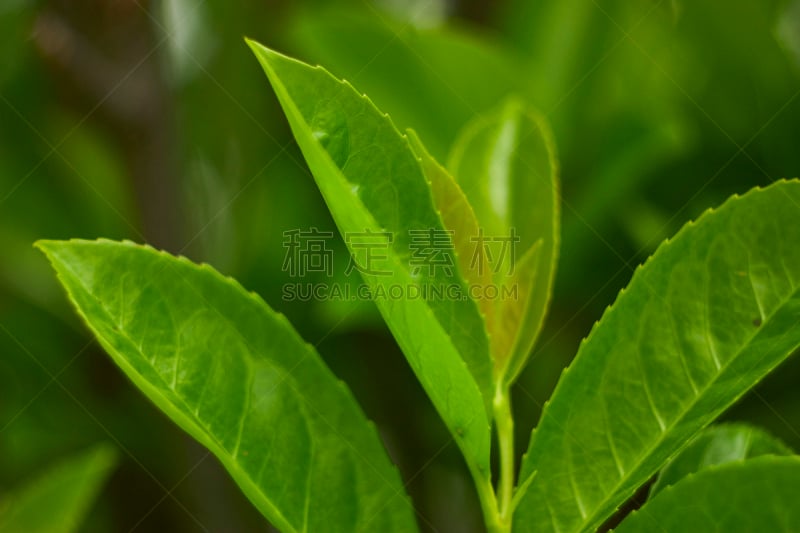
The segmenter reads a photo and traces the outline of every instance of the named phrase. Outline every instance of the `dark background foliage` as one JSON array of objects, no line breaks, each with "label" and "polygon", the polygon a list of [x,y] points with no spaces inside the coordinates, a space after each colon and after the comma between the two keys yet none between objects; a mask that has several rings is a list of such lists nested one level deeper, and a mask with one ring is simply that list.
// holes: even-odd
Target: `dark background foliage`
[{"label": "dark background foliage", "polygon": [[[123,460],[85,526],[86,531],[256,531],[265,525],[218,464],[147,402],[117,370],[72,313],[45,260],[30,246],[37,238],[102,237],[143,241],[212,265],[256,291],[287,316],[353,390],[380,431],[412,494],[423,527],[431,531],[478,531],[481,523],[468,475],[453,444],[374,309],[366,304],[282,301],[283,231],[296,228],[335,229],[261,70],[242,40],[244,34],[312,63],[320,63],[367,94],[401,126],[416,128],[434,155],[443,160],[455,135],[468,120],[494,107],[511,92],[535,103],[553,124],[562,166],[563,242],[554,301],[543,336],[515,392],[519,449],[523,449],[543,403],[580,342],[641,261],[685,222],[734,193],[800,174],[800,3],[796,0],[731,1],[511,0],[242,1],[180,0],[1,0],[0,13],[0,494],[55,460],[103,439],[121,448]],[[800,450],[800,363],[794,360],[741,401],[726,417],[759,423]],[[342,276],[348,257],[339,241],[335,242],[335,275]]]}]

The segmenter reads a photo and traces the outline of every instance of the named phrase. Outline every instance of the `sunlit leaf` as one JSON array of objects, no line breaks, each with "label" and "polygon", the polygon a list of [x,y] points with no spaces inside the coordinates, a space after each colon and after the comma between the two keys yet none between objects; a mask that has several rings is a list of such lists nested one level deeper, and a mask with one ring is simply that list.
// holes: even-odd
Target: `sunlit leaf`
[{"label": "sunlit leaf", "polygon": [[281,531],[416,531],[416,526],[398,474],[387,457],[373,426],[369,424],[347,388],[329,371],[311,345],[305,344],[284,317],[271,310],[259,297],[210,268],[139,245],[106,241],[43,241],[37,244],[47,254],[77,310],[117,365],[171,419],[215,454],[253,504]]},{"label": "sunlit leaf", "polygon": [[800,247],[800,181],[784,181],[733,199],[681,230],[671,241],[667,241],[635,275],[580,348],[575,361],[563,375],[535,431],[522,466],[521,480],[536,471],[536,477],[520,501],[515,516],[515,531],[592,532],[667,462],[671,455],[800,346]]},{"label": "sunlit leaf", "polygon": [[[262,65],[287,116],[295,137],[346,242],[349,235],[367,232],[388,237],[375,265],[364,264],[364,257],[353,241],[349,242],[351,254],[362,259],[362,278],[376,293],[393,286],[422,289],[455,286],[461,294],[466,294],[466,285],[455,264],[448,273],[446,268],[419,268],[411,265],[412,231],[446,233],[421,164],[405,137],[400,134],[387,116],[380,113],[368,99],[320,67],[315,68],[277,53],[251,41],[251,46]],[[474,473],[488,476],[490,434],[487,416],[492,395],[492,369],[486,331],[476,303],[469,298],[446,297],[376,298],[377,305],[414,371],[463,451]]]}]

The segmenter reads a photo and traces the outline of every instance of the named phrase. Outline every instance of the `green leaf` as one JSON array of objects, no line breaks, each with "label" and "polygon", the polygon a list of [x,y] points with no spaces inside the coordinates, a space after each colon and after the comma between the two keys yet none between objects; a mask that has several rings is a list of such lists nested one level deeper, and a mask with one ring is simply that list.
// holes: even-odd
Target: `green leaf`
[{"label": "green leaf", "polygon": [[[420,161],[387,116],[380,113],[368,99],[320,67],[315,68],[248,41],[263,67],[287,116],[294,135],[346,242],[350,234],[367,232],[392,238],[380,252],[381,260],[361,271],[365,283],[377,294],[393,286],[423,290],[457,287],[459,294],[467,294],[465,282],[456,264],[450,274],[443,268],[414,270],[411,265],[412,231],[446,232]],[[485,327],[476,302],[469,298],[435,297],[409,298],[376,298],[378,307],[415,373],[461,448],[474,474],[488,477],[490,436],[488,416],[492,395],[492,368]],[[364,253],[349,242],[351,254],[364,262]]]},{"label": "green leaf", "polygon": [[87,451],[63,461],[54,466],[13,493],[4,497],[0,510],[0,533],[67,533],[78,531],[83,520],[93,504],[117,462],[116,450],[107,445],[99,445]]},{"label": "green leaf", "polygon": [[792,533],[800,530],[800,508],[797,504],[800,499],[800,457],[761,457],[743,462],[731,463],[703,470],[662,491],[639,510],[627,517],[615,531],[619,533],[649,533],[655,531],[662,533],[706,533],[716,531],[729,533],[763,531],[773,533]]},{"label": "green leaf", "polygon": [[49,258],[78,311],[118,366],[171,419],[210,450],[219,459],[253,504],[281,531],[416,531],[412,509],[404,495],[399,475],[389,461],[377,435],[344,384],[337,380],[310,345],[302,340],[283,316],[271,310],[259,297],[209,267],[134,244],[105,241],[38,242]]},{"label": "green leaf", "polygon": [[[478,118],[465,128],[453,148],[448,165],[475,210],[479,224],[488,239],[505,238],[515,234],[520,241],[512,245],[510,256],[501,257],[502,249],[495,251],[495,262],[491,265],[496,286],[518,283],[518,298],[496,299],[495,316],[507,318],[496,321],[490,332],[494,359],[506,367],[506,382],[512,382],[522,369],[541,329],[552,292],[559,244],[559,211],[558,172],[552,136],[542,117],[517,100],[511,99],[497,112]],[[501,261],[516,261],[511,269]]]},{"label": "green leaf", "polygon": [[673,239],[663,244],[646,264],[640,268],[579,349],[576,359],[563,375],[533,437],[522,465],[521,480],[536,471],[536,477],[519,503],[515,516],[516,531],[592,532],[658,470],[691,438],[800,346],[800,247],[800,181],[784,181],[727,201],[722,207],[685,226]]},{"label": "green leaf", "polygon": [[655,484],[651,487],[649,495],[651,499],[664,488],[675,484],[685,477],[709,467],[736,461],[740,461],[764,455],[793,455],[793,451],[784,443],[762,429],[745,424],[725,424],[708,428],[700,434],[662,469]]},{"label": "green leaf", "polygon": [[[418,135],[411,129],[406,132],[412,149],[420,159],[424,174],[430,187],[434,203],[441,216],[443,227],[452,232],[451,236],[457,260],[466,282],[471,286],[488,287],[492,282],[491,271],[483,255],[475,256],[473,253],[475,245],[472,239],[479,234],[479,226],[475,213],[466,196],[449,172],[430,155]],[[485,322],[489,330],[493,319],[493,305],[489,299],[485,298],[478,301]],[[473,264],[473,260],[477,260],[481,264]]]}]

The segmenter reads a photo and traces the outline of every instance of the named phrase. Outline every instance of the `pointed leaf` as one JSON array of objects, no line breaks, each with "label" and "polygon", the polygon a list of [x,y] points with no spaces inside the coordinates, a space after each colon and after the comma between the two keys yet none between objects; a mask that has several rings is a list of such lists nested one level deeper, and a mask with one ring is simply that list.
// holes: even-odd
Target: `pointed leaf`
[{"label": "pointed leaf", "polygon": [[736,461],[740,461],[764,455],[793,455],[793,451],[784,443],[762,429],[745,424],[725,424],[707,428],[661,470],[655,484],[651,488],[649,494],[650,499],[667,486],[673,485],[689,475],[709,467]]},{"label": "pointed leaf", "polygon": [[[520,291],[518,299],[496,300],[497,307],[516,306],[517,310],[505,311],[497,309],[495,315],[520,316],[519,322],[512,325],[496,323],[502,330],[489,330],[493,341],[494,357],[507,367],[506,381],[512,382],[522,369],[541,329],[552,291],[558,249],[559,225],[557,166],[551,134],[543,119],[519,101],[511,99],[497,112],[478,118],[465,128],[453,148],[448,166],[476,212],[479,225],[490,239],[506,238],[515,235],[519,240],[513,247],[510,260],[515,262],[512,269],[498,263],[493,266],[495,284],[506,284],[509,271],[528,269],[516,275],[533,279],[525,291]],[[535,259],[524,262],[520,260],[537,243],[542,244]]]},{"label": "pointed leaf", "polygon": [[288,34],[293,50],[298,50],[305,57],[324,65],[368,94],[381,109],[388,112],[401,130],[412,126],[425,141],[430,153],[442,161],[460,129],[478,111],[489,109],[511,91],[526,93],[527,77],[519,75],[523,63],[512,48],[485,32],[479,34],[459,25],[448,24],[431,28],[411,28],[409,24],[377,10],[349,9],[342,5],[318,5],[312,8],[295,11],[288,21]]},{"label": "pointed leaf", "polygon": [[648,533],[656,531],[663,533],[751,532],[790,533],[800,531],[800,508],[797,504],[800,499],[800,457],[761,457],[743,462],[730,463],[707,469],[686,478],[674,486],[668,487],[637,511],[628,516],[615,531],[619,533]]},{"label": "pointed leaf", "polygon": [[691,438],[800,346],[800,238],[800,181],[783,182],[731,199],[718,209],[685,226],[672,240],[662,244],[650,260],[636,271],[631,281],[582,344],[574,362],[563,375],[535,431],[522,466],[521,480],[536,471],[536,477],[521,500],[514,517],[517,531],[592,532],[657,471]]},{"label": "pointed leaf", "polygon": [[47,470],[44,474],[34,479],[16,491],[0,499],[0,533],[69,533],[78,531],[83,521],[117,462],[117,456],[114,449],[106,445],[99,445],[87,451],[63,461]]},{"label": "pointed leaf", "polygon": [[[288,118],[290,126],[322,193],[345,240],[354,233],[388,234],[391,240],[380,252],[383,260],[375,265],[362,265],[362,278],[377,293],[390,287],[426,289],[456,286],[460,294],[466,294],[466,286],[456,264],[450,274],[443,268],[415,269],[410,266],[411,231],[446,232],[419,160],[387,116],[380,113],[368,99],[320,67],[314,68],[249,41],[262,65]],[[417,376],[464,453],[473,471],[488,475],[490,435],[488,417],[492,394],[492,369],[486,332],[476,303],[469,298],[432,297],[424,298],[376,298],[378,307]],[[359,257],[359,250],[350,242],[351,255]]]},{"label": "pointed leaf", "polygon": [[76,308],[116,364],[171,419],[215,454],[253,504],[281,531],[416,531],[413,514],[397,473],[385,454],[373,425],[369,424],[347,388],[333,376],[310,345],[306,345],[283,316],[274,312],[260,298],[206,265],[200,266],[144,246],[106,241],[38,242],[51,261]]}]

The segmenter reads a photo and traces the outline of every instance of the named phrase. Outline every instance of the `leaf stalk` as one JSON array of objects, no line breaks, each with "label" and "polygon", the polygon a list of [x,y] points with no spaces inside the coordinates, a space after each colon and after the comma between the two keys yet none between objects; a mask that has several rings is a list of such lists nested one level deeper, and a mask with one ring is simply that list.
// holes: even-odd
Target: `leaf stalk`
[{"label": "leaf stalk", "polygon": [[510,391],[508,385],[502,380],[498,380],[493,401],[494,419],[496,426],[500,467],[497,488],[497,524],[500,526],[494,529],[499,533],[510,533],[511,525],[513,509],[512,502],[514,490],[515,474],[514,449],[514,422],[511,408]]}]

